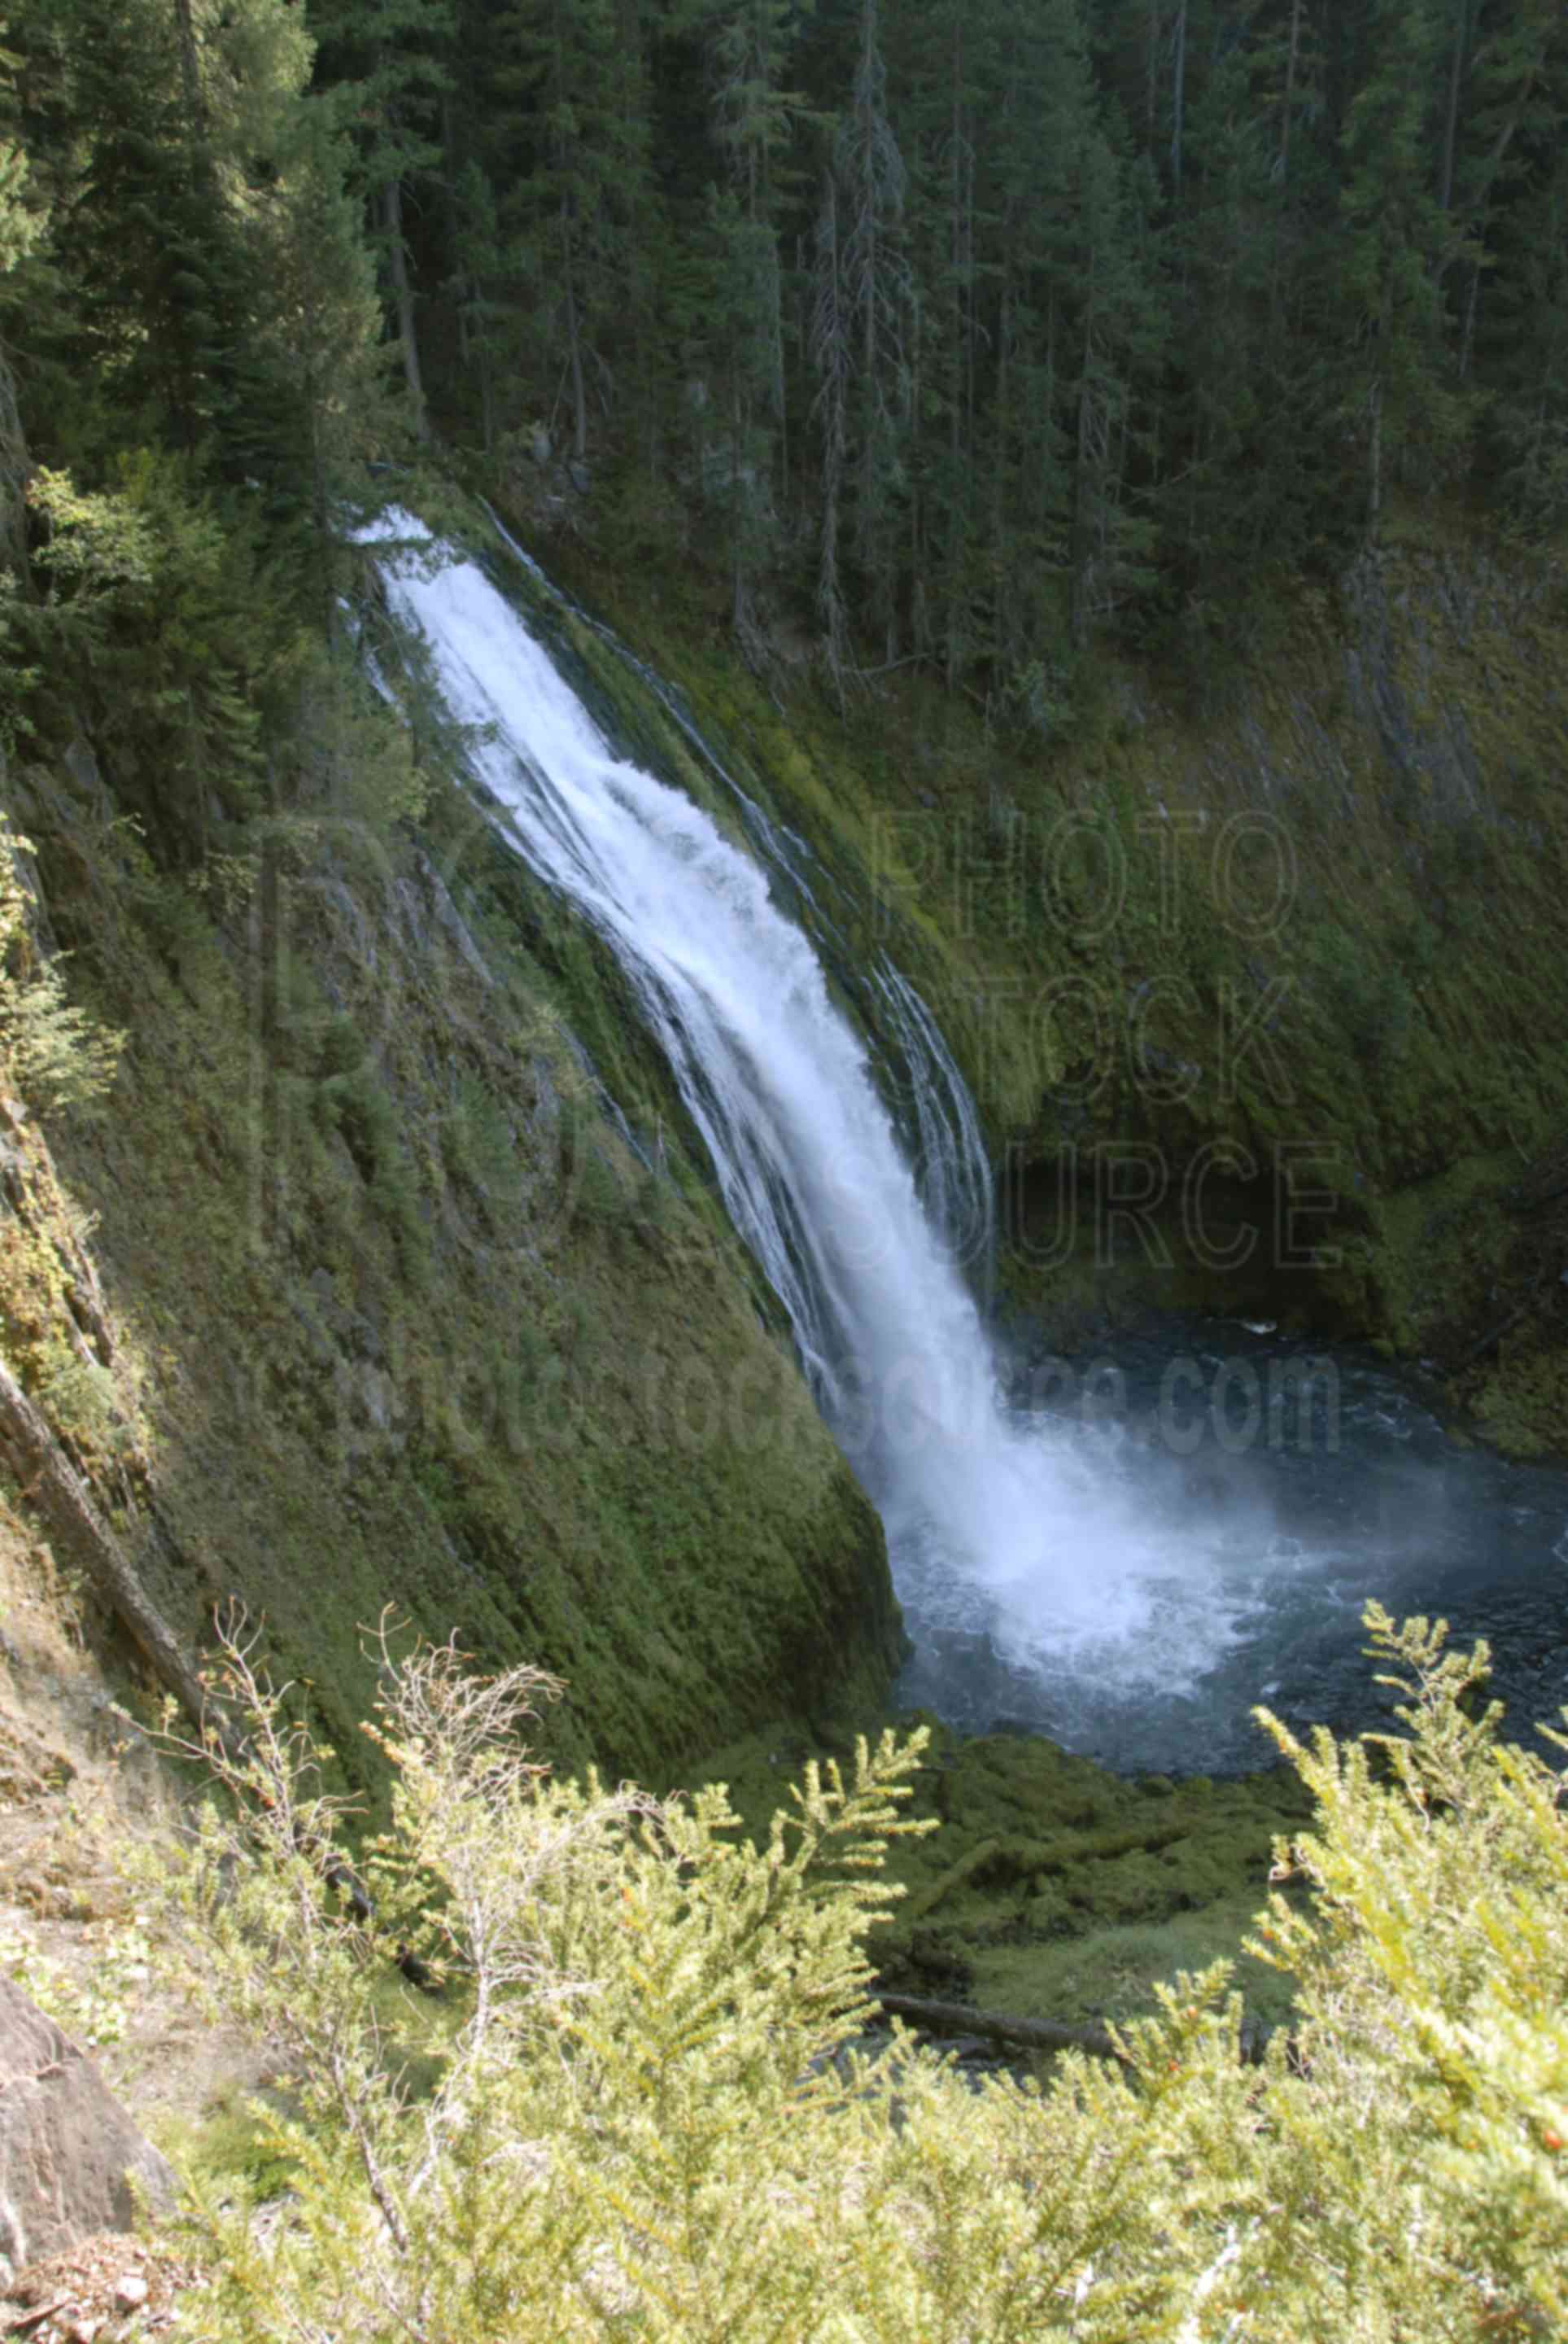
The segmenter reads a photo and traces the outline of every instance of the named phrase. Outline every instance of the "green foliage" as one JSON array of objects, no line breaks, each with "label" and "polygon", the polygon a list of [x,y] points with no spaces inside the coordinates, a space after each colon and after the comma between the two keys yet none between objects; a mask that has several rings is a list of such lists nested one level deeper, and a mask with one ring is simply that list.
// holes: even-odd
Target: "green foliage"
[{"label": "green foliage", "polygon": [[300,104],[278,134],[274,174],[251,202],[249,226],[255,247],[256,326],[247,364],[246,411],[236,419],[236,454],[266,483],[274,522],[308,522],[324,591],[332,585],[331,498],[356,461],[372,452],[388,434],[377,346],[379,323],[372,257],[362,235],[359,208],[347,183],[347,150],[341,126],[347,108],[341,93]]},{"label": "green foliage", "polygon": [[28,484],[28,501],[46,534],[34,562],[57,593],[78,608],[90,608],[101,597],[111,597],[116,590],[149,586],[154,577],[152,534],[146,518],[132,497],[80,492],[68,475],[39,465]]},{"label": "green foliage", "polygon": [[45,600],[27,622],[40,659],[51,658],[87,692],[112,699],[128,793],[139,796],[149,834],[176,861],[193,862],[206,850],[215,819],[240,814],[254,800],[261,767],[259,739],[264,706],[280,683],[297,624],[269,587],[254,536],[192,479],[189,463],[144,449],[119,460],[112,490],[81,494],[66,476],[41,470],[29,492],[52,532],[35,564],[45,581]]},{"label": "green foliage", "polygon": [[[28,184],[32,167],[21,141],[7,134],[15,113],[15,69],[19,60],[0,47],[0,276],[12,270],[37,247],[47,226],[47,216]],[[6,32],[5,20],[0,17],[0,41]]]},{"label": "green foliage", "polygon": [[1414,997],[1403,969],[1381,965],[1369,955],[1362,939],[1338,924],[1326,923],[1310,932],[1305,957],[1311,980],[1336,1034],[1342,1036],[1360,1064],[1374,1069],[1396,1052],[1415,1012]]},{"label": "green foliage", "polygon": [[1061,737],[1054,675],[1069,648],[1111,631],[1205,664],[1205,617],[1241,573],[1332,561],[1386,529],[1392,498],[1474,478],[1535,538],[1563,516],[1568,225],[1559,131],[1568,76],[1568,22],[1551,0],[1495,10],[1383,0],[1349,10],[1111,0],[809,9],[792,1],[319,0],[309,18],[288,0],[11,0],[0,109],[0,334],[27,351],[21,418],[43,460],[97,494],[128,446],[176,447],[207,483],[248,490],[273,541],[311,551],[289,574],[330,623],[342,559],[333,513],[358,463],[441,430],[482,450],[568,534],[648,510],[717,583],[749,657],[763,664],[782,604],[814,626],[835,672],[917,663]]},{"label": "green foliage", "polygon": [[319,0],[311,15],[322,39],[325,77],[343,92],[352,109],[366,185],[374,191],[435,164],[441,149],[429,134],[440,96],[451,85],[443,55],[453,32],[453,8],[445,0]]},{"label": "green foliage", "polygon": [[1488,1652],[1444,1652],[1445,1623],[1416,1619],[1400,1628],[1375,1604],[1366,1613],[1382,1682],[1402,1695],[1394,1714],[1404,1730],[1339,1747],[1321,1730],[1305,1747],[1269,1717],[1264,1720],[1317,1800],[1317,1824],[1288,1854],[1315,1893],[1307,1907],[1273,1895],[1257,1949],[1294,1973],[1302,2016],[1298,2074],[1276,2107],[1284,2219],[1312,2249],[1322,2278],[1322,2333],[1372,2334],[1364,2290],[1411,2311],[1414,2333],[1557,2333],[1568,2313],[1568,1835],[1560,1803],[1562,1776],[1539,1757],[1498,1741],[1499,1704],[1484,1702]]},{"label": "green foliage", "polygon": [[5,1088],[37,1107],[87,1106],[101,1099],[111,1086],[126,1036],[106,1029],[67,998],[58,960],[39,955],[29,924],[33,898],[17,868],[16,855],[32,852],[32,841],[15,834],[0,815],[0,1078]]},{"label": "green foliage", "polygon": [[350,857],[359,846],[377,861],[387,835],[399,824],[418,822],[431,809],[431,768],[443,769],[439,751],[432,757],[428,744],[431,728],[423,700],[412,700],[412,723],[403,707],[392,707],[373,686],[354,645],[324,646],[308,639],[299,643],[290,662],[286,687],[290,722],[282,748],[288,760],[288,839],[307,860],[312,848],[325,847]]},{"label": "green foliage", "polygon": [[239,490],[276,537],[313,536],[316,580],[294,581],[296,595],[331,584],[330,502],[347,464],[367,452],[388,421],[377,380],[378,321],[372,260],[346,181],[345,95],[308,90],[313,48],[300,10],[281,0],[163,5],[159,0],[66,0],[59,9],[20,0],[12,14],[16,92],[0,91],[0,131],[15,115],[30,207],[20,212],[20,167],[0,155],[0,248],[11,265],[0,311],[25,320],[25,419],[36,452],[94,494],[118,491],[115,469],[136,449],[177,449],[187,463],[186,490]]},{"label": "green foliage", "polygon": [[515,1116],[482,1081],[465,1071],[458,1076],[451,1116],[443,1131],[443,1148],[452,1170],[467,1179],[486,1199],[501,1200],[516,1190],[520,1176]]},{"label": "green foliage", "polygon": [[[295,2063],[296,2110],[255,2115],[293,2174],[290,2218],[258,2248],[248,2209],[196,2187],[190,2219],[213,2264],[213,2286],[186,2300],[192,2335],[248,2344],[308,2332],[438,2338],[831,2339],[1276,2339],[1280,2344],[1555,2333],[1567,2315],[1568,1849],[1552,1768],[1496,1739],[1496,1710],[1474,1710],[1486,1655],[1445,1656],[1442,1629],[1372,1612],[1367,1617],[1404,1730],[1343,1748],[1322,1733],[1307,1749],[1269,1723],[1318,1800],[1313,1828],[1280,1845],[1277,1876],[1303,1878],[1311,1897],[1274,1894],[1261,1949],[1296,1977],[1299,2022],[1254,2070],[1241,2066],[1223,1965],[1161,1989],[1160,2013],[1122,2031],[1117,2063],[1067,2056],[1043,2087],[995,2078],[977,2090],[902,2034],[878,2057],[857,2046],[871,1972],[865,1935],[890,1908],[881,1866],[922,1741],[860,1743],[850,1778],[812,1765],[759,1844],[741,1838],[723,1785],[673,1802],[548,1776],[520,1738],[555,1683],[527,1669],[476,1679],[452,1645],[396,1656],[383,1630],[377,1738],[397,1772],[391,1828],[357,1857],[377,1906],[370,1932],[343,1896],[345,1807],[321,1789],[327,1761],[237,1641],[226,1641],[223,1688],[246,1742],[207,1751],[217,1794],[160,1868],[160,1893],[206,2006],[268,2034]],[[380,1982],[390,1943],[418,1949],[445,1992],[389,2006]]]},{"label": "green foliage", "polygon": [[35,664],[25,664],[20,655],[20,633],[15,621],[21,596],[19,583],[12,572],[0,569],[0,751],[12,752],[34,731],[34,721],[27,703],[40,679],[41,670]]},{"label": "green foliage", "polygon": [[[428,1249],[421,1215],[418,1179],[407,1147],[397,1101],[382,1068],[373,1057],[365,1055],[339,1072],[327,1071],[313,1093],[316,1113],[322,1122],[339,1132],[365,1184],[371,1203],[394,1232],[404,1278],[417,1285],[428,1269]],[[329,1034],[329,1045],[342,1036],[341,1026]]]},{"label": "green foliage", "polygon": [[0,1927],[0,1972],[11,1977],[40,2009],[78,2040],[96,2049],[121,2042],[129,2031],[138,1994],[150,1975],[154,1947],[140,1917],[97,1925],[93,1932],[93,1964],[85,1978],[75,1975],[16,1927]]}]

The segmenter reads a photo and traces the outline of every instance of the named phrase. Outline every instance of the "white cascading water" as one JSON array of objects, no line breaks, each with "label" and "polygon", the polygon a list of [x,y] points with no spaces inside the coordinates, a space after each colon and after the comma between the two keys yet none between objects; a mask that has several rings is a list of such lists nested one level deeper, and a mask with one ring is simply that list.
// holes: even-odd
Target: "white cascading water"
[{"label": "white cascading water", "polygon": [[[870,975],[913,1081],[912,1117],[926,1196],[877,1087],[866,1046],[834,1000],[813,944],[771,899],[768,875],[689,797],[620,758],[506,598],[476,563],[434,558],[420,523],[393,510],[366,535],[426,542],[418,552],[389,545],[380,566],[393,615],[422,636],[449,712],[475,731],[474,775],[506,815],[498,826],[538,874],[573,901],[615,950],[708,1147],[731,1217],[785,1306],[823,1415],[880,1510],[910,1630],[988,1633],[1018,1665],[1071,1655],[1165,1683],[1211,1659],[1225,1623],[1203,1591],[1204,1558],[1175,1553],[1118,1474],[1068,1429],[1009,1410],[982,1318],[957,1263],[990,1251],[991,1188],[975,1108],[924,1003],[890,963]],[[750,835],[767,837],[766,817],[751,806]]]},{"label": "white cascading water", "polygon": [[944,1244],[960,1264],[988,1275],[993,1259],[995,1237],[994,1189],[978,1113],[972,1097],[930,1011],[915,988],[885,956],[872,976],[886,1024],[895,1035],[912,1077],[910,1114],[916,1136],[924,1207]]}]

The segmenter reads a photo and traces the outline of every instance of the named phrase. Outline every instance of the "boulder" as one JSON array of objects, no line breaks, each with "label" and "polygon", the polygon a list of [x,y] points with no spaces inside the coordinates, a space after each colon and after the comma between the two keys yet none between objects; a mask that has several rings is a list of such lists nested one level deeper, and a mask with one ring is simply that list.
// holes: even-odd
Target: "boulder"
[{"label": "boulder", "polygon": [[10,1980],[0,1975],[0,2271],[64,2251],[89,2234],[131,2228],[138,2215],[136,2183],[155,2209],[169,2204],[177,2187],[172,2169],[121,2107],[85,2054]]}]

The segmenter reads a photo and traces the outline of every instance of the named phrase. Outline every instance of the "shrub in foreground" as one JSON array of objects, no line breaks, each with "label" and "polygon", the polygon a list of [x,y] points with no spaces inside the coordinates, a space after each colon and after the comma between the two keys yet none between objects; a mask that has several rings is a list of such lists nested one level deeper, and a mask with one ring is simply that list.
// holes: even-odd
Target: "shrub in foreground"
[{"label": "shrub in foreground", "polygon": [[[892,1896],[879,1871],[922,1738],[860,1745],[851,1777],[809,1766],[763,1848],[740,1840],[722,1788],[665,1803],[597,1781],[557,1781],[530,1762],[523,1737],[535,1704],[559,1688],[531,1671],[478,1679],[450,1647],[386,1660],[376,1733],[396,1768],[391,1831],[350,1858],[344,1806],[321,1790],[322,1754],[235,1642],[225,1672],[246,1738],[207,1747],[215,1793],[161,1873],[196,1991],[272,2040],[296,2079],[294,2114],[263,2117],[293,2186],[274,2219],[196,2189],[192,2213],[215,2283],[185,2301],[186,2332],[226,2344],[368,2339],[433,2344],[555,2344],[604,2338],[759,2344],[996,2344],[1026,2339],[1497,2339],[1568,2333],[1568,1839],[1552,1767],[1500,1740],[1496,1707],[1473,1714],[1487,1654],[1446,1655],[1442,1629],[1368,1612],[1368,1628],[1399,1702],[1397,1734],[1302,1745],[1264,1719],[1317,1798],[1314,1829],[1277,1850],[1276,1882],[1254,1948],[1294,1974],[1300,2023],[1247,2067],[1223,1965],[1161,1991],[1159,2016],[1121,2030],[1122,2064],[1065,2056],[1043,2087],[995,2078],[977,2089],[912,2039],[871,2061],[853,2047],[869,2015],[867,1937]],[[408,1992],[388,1965],[395,1949],[442,1992]]]}]

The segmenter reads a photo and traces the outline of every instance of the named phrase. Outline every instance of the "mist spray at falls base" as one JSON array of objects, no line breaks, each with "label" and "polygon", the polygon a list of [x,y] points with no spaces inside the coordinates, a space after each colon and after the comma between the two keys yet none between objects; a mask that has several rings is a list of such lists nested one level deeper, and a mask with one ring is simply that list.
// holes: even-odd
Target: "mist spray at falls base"
[{"label": "mist spray at falls base", "polygon": [[[804,919],[817,910],[801,849],[722,773],[752,856],[692,799],[618,755],[507,595],[474,561],[441,558],[416,520],[394,511],[374,527],[390,611],[422,641],[450,715],[472,731],[471,772],[501,834],[540,879],[569,899],[615,954],[708,1151],[730,1217],[786,1308],[801,1361],[825,1418],[883,1516],[896,1584],[917,1650],[907,1690],[971,1728],[1004,1713],[1067,1739],[1122,1741],[1099,1753],[1115,1763],[1160,1763],[1160,1737],[1146,1753],[1135,1721],[1193,1703],[1281,1576],[1268,1487],[1255,1478],[1224,1507],[1193,1507],[1181,1463],[1010,1400],[982,1316],[958,1262],[988,1244],[990,1179],[973,1106],[923,1002],[890,963],[869,973],[878,1011],[905,1068],[909,1109],[900,1130],[879,1086],[871,1049],[835,995]],[[1241,1712],[1264,1687],[1238,1688]]]}]

